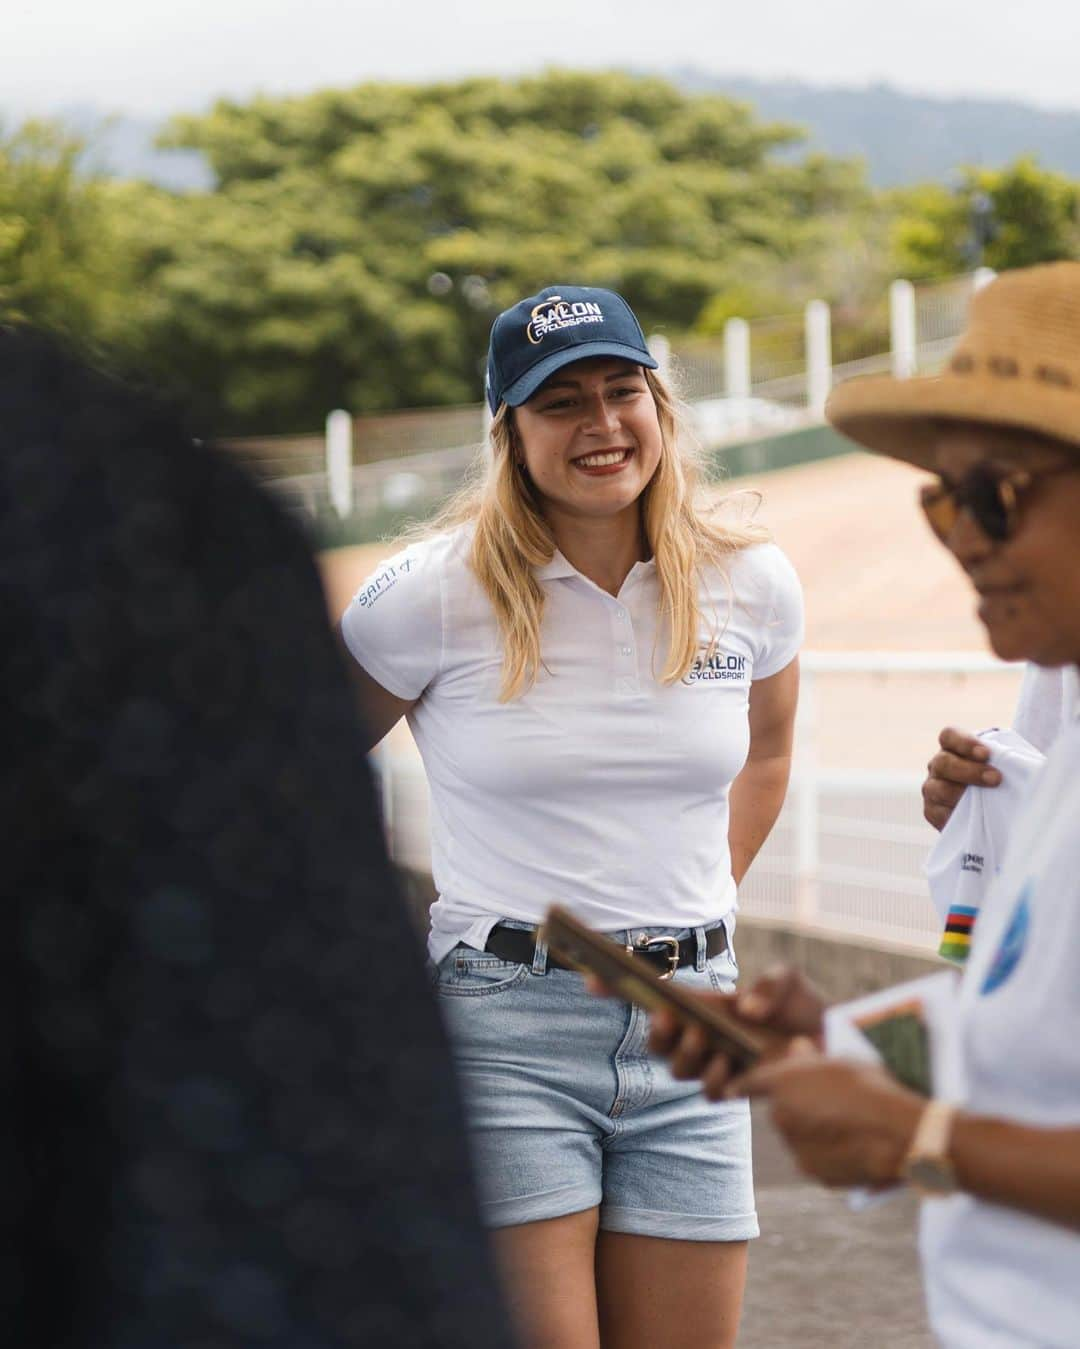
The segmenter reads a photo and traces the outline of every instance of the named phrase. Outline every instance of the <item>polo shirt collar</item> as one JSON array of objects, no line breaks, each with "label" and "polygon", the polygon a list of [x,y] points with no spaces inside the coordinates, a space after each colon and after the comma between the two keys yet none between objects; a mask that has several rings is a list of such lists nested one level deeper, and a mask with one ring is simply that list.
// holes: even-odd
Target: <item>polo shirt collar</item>
[{"label": "polo shirt collar", "polygon": [[550,562],[533,568],[535,579],[543,581],[575,576],[579,574],[556,547]]},{"label": "polo shirt collar", "polygon": [[628,579],[649,574],[656,571],[655,556],[645,561],[635,562],[627,576]]},{"label": "polo shirt collar", "polygon": [[[556,548],[551,560],[547,563],[532,569],[537,580],[544,581],[581,575]],[[655,571],[655,559],[651,558],[644,562],[636,562],[628,574],[628,581]]]}]

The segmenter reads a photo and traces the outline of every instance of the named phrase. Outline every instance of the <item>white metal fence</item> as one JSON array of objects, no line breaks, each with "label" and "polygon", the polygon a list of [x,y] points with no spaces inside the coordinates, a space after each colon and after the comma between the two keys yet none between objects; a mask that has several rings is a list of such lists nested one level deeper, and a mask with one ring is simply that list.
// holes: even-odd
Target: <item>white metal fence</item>
[{"label": "white metal fence", "polygon": [[[662,365],[671,364],[694,419],[697,438],[710,450],[820,422],[826,395],[835,382],[854,375],[890,371],[900,377],[938,369],[962,329],[971,294],[993,274],[985,270],[915,286],[903,280],[892,284],[877,349],[850,360],[833,363],[833,329],[828,305],[812,299],[801,312],[753,320],[729,319],[722,338],[674,345],[662,337],[650,339]],[[294,510],[313,517],[331,503],[339,516],[366,515],[372,522],[400,511],[422,516],[458,487],[483,435],[484,409],[479,405],[351,418],[339,410],[329,414],[325,445],[318,437],[256,438],[235,442],[235,449],[249,459]]]},{"label": "white metal fence", "polygon": [[[979,727],[1010,721],[1020,674],[1018,668],[975,653],[803,653],[803,683],[791,786],[778,822],[740,890],[740,906],[746,916],[795,928],[908,947],[934,949],[941,934],[929,899],[922,866],[936,836],[922,818],[919,788],[940,727],[951,722]],[[374,756],[392,855],[398,863],[420,873],[430,871],[427,784],[416,750],[383,747]]]},{"label": "white metal fence", "polygon": [[792,783],[781,817],[742,887],[740,902],[747,914],[787,925],[908,946],[936,947],[941,927],[929,900],[923,865],[936,836],[923,819],[920,787],[941,726],[952,723],[980,728],[1010,722],[1022,669],[979,653],[842,653],[805,653]]}]

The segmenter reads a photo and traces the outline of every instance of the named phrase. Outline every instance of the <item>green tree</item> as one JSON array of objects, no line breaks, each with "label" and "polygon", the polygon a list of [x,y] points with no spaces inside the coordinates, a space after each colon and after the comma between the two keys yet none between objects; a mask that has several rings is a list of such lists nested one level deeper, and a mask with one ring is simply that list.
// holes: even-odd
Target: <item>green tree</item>
[{"label": "green tree", "polygon": [[163,140],[203,152],[217,180],[212,190],[177,195],[144,183],[113,183],[78,177],[79,142],[35,126],[0,144],[0,312],[67,329],[149,377],[201,401],[214,430],[225,432],[310,430],[336,405],[362,411],[478,400],[488,331],[496,311],[543,284],[574,281],[615,287],[627,296],[648,330],[708,330],[733,294],[840,293],[858,286],[848,245],[872,202],[857,165],[801,153],[798,129],[761,122],[742,104],[713,95],[686,95],[660,79],[556,71],[519,80],[476,79],[428,85],[372,84],[298,97],[220,103],[204,116],[177,118]]},{"label": "green tree", "polygon": [[107,341],[116,334],[128,280],[127,259],[113,228],[109,185],[80,177],[75,166],[85,145],[56,125],[45,122],[31,122],[0,139],[0,321],[31,323],[85,340]]},{"label": "green tree", "polygon": [[898,270],[915,279],[953,273],[980,263],[1001,270],[1080,256],[1080,185],[1059,173],[1041,168],[1033,158],[1024,158],[1001,170],[964,169],[960,183],[953,191],[937,185],[926,185],[890,194],[894,213],[893,248]]},{"label": "green tree", "polygon": [[167,143],[202,150],[218,178],[215,192],[181,202],[173,219],[144,232],[147,282],[163,300],[151,345],[214,386],[225,417],[235,427],[311,426],[335,403],[362,410],[477,399],[488,328],[496,310],[548,281],[611,285],[625,293],[648,328],[690,328],[711,299],[739,278],[751,256],[782,266],[810,251],[828,249],[831,220],[869,198],[858,169],[819,157],[777,160],[773,152],[795,148],[801,135],[792,127],[760,124],[746,107],[719,97],[683,95],[664,80],[553,71],[518,81],[480,79],[424,86],[372,84],[300,98],[218,104],[207,116],[177,120]]}]

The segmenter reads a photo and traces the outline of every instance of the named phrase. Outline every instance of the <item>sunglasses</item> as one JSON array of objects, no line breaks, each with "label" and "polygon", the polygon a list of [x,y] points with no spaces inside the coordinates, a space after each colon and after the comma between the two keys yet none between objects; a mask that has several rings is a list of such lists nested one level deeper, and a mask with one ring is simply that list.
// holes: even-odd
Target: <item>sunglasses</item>
[{"label": "sunglasses", "polygon": [[1007,469],[987,463],[976,464],[958,483],[951,484],[942,479],[923,486],[919,494],[920,504],[935,535],[943,542],[947,540],[963,510],[967,510],[982,533],[995,542],[1005,541],[1015,533],[1022,496],[1041,479],[1077,470],[1080,465],[1069,462],[1038,472]]}]

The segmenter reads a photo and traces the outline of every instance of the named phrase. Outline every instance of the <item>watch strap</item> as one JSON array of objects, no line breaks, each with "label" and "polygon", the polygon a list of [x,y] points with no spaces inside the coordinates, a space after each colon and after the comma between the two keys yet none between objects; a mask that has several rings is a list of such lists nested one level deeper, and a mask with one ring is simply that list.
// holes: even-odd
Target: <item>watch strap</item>
[{"label": "watch strap", "polygon": [[933,1099],[928,1101],[919,1118],[903,1164],[903,1173],[909,1182],[924,1192],[945,1193],[953,1188],[954,1174],[949,1152],[953,1123],[958,1110],[957,1104]]},{"label": "watch strap", "polygon": [[920,1117],[909,1147],[908,1157],[947,1158],[952,1125],[957,1109],[955,1104],[932,1098],[926,1105]]}]

